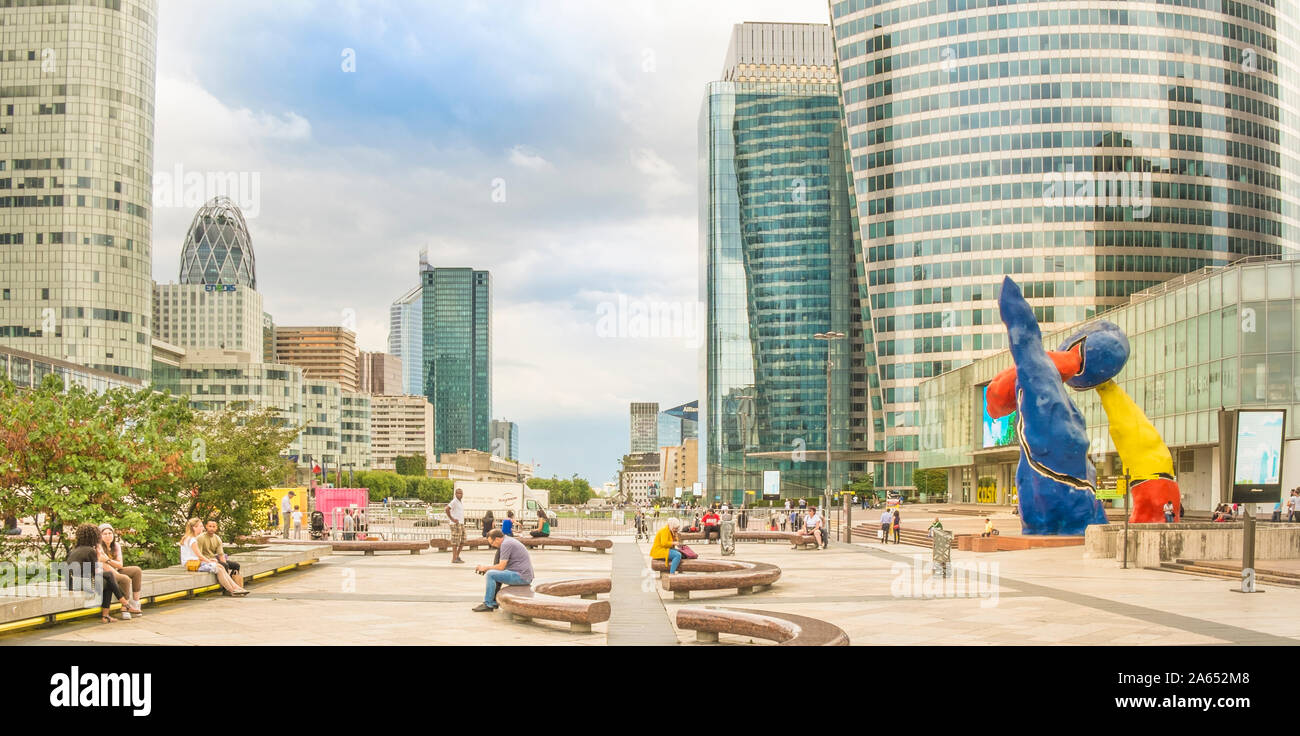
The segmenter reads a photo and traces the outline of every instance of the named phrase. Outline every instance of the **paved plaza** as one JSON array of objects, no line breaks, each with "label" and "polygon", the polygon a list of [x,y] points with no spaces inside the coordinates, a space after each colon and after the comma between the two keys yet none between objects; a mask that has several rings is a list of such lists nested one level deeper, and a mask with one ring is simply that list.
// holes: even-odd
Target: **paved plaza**
[{"label": "paved plaza", "polygon": [[[732,591],[694,593],[691,601],[674,601],[646,566],[648,543],[617,536],[612,553],[543,550],[532,552],[538,581],[572,577],[613,577],[611,621],[595,625],[591,633],[571,633],[563,623],[512,621],[505,613],[472,613],[483,594],[483,581],[472,566],[492,562],[492,550],[464,552],[467,565],[451,565],[447,553],[355,555],[338,553],[306,569],[255,584],[252,595],[242,600],[213,595],[147,607],[143,618],[106,625],[90,620],[0,637],[0,645],[36,644],[403,645],[618,645],[695,644],[693,631],[677,631],[672,618],[679,606],[720,605],[791,613],[826,620],[844,629],[854,645],[1183,644],[1300,644],[1300,589],[1262,585],[1266,593],[1250,595],[1229,592],[1234,582],[1154,570],[1121,570],[1115,560],[1083,560],[1081,546],[994,553],[953,552],[956,585],[942,598],[930,576],[929,550],[869,541],[796,552],[784,544],[738,543],[736,559],[773,563],[783,570],[780,580],[766,592],[741,596]],[[719,556],[719,546],[697,543],[692,546],[705,558]],[[745,644],[749,640],[724,634],[722,644]],[[954,516],[944,526],[967,524]]]}]

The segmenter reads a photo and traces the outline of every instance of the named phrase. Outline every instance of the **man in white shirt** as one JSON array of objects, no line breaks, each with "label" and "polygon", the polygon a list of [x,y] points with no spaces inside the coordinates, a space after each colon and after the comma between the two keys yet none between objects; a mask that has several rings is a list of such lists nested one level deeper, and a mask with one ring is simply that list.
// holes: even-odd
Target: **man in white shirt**
[{"label": "man in white shirt", "polygon": [[456,489],[453,499],[444,507],[451,526],[452,563],[461,563],[465,562],[460,557],[460,552],[465,540],[465,510],[462,502],[463,494],[463,489]]},{"label": "man in white shirt", "polygon": [[888,543],[892,524],[892,512],[887,507],[882,513],[880,520],[880,525],[881,531],[880,540],[884,543]]},{"label": "man in white shirt", "polygon": [[282,497],[280,504],[280,515],[283,521],[283,536],[289,539],[292,520],[293,503],[294,491],[289,491],[286,495]]}]

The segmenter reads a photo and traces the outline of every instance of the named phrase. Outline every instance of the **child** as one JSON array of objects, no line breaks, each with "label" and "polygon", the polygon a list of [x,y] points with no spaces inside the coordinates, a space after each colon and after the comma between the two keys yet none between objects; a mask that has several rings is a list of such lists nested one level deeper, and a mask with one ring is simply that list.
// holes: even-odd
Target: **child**
[{"label": "child", "polygon": [[295,539],[302,539],[302,525],[303,515],[299,507],[295,506],[292,515],[292,520],[294,535]]}]

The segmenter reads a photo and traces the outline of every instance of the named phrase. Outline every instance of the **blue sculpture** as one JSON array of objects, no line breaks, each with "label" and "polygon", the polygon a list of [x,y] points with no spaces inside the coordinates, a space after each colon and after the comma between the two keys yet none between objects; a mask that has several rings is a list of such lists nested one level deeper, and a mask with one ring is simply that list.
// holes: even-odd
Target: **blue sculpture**
[{"label": "blue sculpture", "polygon": [[[1016,367],[1015,390],[1021,455],[1016,476],[1023,533],[1035,535],[1082,535],[1088,525],[1107,523],[1102,504],[1095,498],[1096,474],[1086,455],[1089,446],[1084,419],[1067,394],[1060,369],[1044,348],[1040,328],[1018,285],[1006,276],[999,298],[1000,316],[1007,329],[1012,357]],[[1115,344],[1093,359],[1093,366],[1081,365],[1080,386],[1103,377],[1113,366]],[[1087,339],[1098,347],[1114,338],[1114,334],[1090,332]],[[1127,339],[1120,333],[1124,348],[1120,366],[1127,357]]]}]

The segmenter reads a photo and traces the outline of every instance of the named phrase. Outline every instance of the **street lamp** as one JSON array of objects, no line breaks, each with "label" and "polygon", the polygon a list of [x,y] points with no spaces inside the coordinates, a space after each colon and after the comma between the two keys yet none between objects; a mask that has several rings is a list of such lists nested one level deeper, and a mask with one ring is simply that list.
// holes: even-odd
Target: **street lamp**
[{"label": "street lamp", "polygon": [[[814,339],[827,341],[826,392],[826,484],[823,503],[823,518],[829,519],[829,503],[832,493],[832,371],[834,364],[831,358],[833,342],[847,337],[845,333],[833,331],[815,334]],[[826,527],[829,532],[829,520]]]}]

